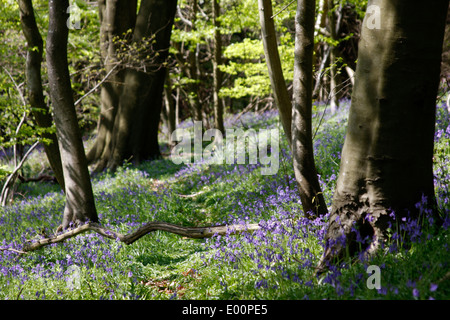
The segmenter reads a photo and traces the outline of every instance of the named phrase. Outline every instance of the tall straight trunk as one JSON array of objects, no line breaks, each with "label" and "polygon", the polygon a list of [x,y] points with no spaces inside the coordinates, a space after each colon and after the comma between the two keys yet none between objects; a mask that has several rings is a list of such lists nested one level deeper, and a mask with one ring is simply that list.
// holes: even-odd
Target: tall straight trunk
[{"label": "tall straight trunk", "polygon": [[[43,53],[43,41],[36,23],[33,6],[31,0],[19,0],[20,17],[22,26],[22,30],[26,39],[29,48],[27,53],[26,64],[26,73],[29,101],[32,111],[33,116],[38,126],[46,129],[51,128],[53,121],[50,111],[44,99],[41,72],[41,64]],[[42,135],[42,138],[49,140],[50,144],[44,143],[44,149],[51,167],[59,184],[64,192],[65,186],[60,153],[56,134],[47,132]]]},{"label": "tall straight trunk", "polygon": [[[338,76],[336,67],[337,49],[333,42],[331,45],[330,58],[330,108],[332,113],[335,113],[339,106],[337,87],[337,82],[338,84],[337,77]],[[328,13],[329,23],[329,29],[332,41],[335,42],[337,39],[336,21],[334,7],[334,0],[328,0],[328,8],[330,9]]]},{"label": "tall straight trunk", "polygon": [[63,228],[67,228],[71,222],[78,223],[89,220],[94,222],[98,221],[90,177],[74,104],[67,59],[67,50],[68,30],[66,23],[69,17],[67,11],[69,0],[49,0],[49,27],[47,39],[47,60],[50,96],[54,112],[57,134],[62,161],[65,185],[66,202],[63,219]]},{"label": "tall straight trunk", "polygon": [[[199,46],[197,43],[195,50],[189,50],[188,56],[189,60],[189,67],[188,72],[192,83],[189,87],[189,101],[191,105],[193,112],[194,117],[193,117],[195,121],[203,121],[202,106],[200,102],[199,87],[200,76],[199,73],[199,65],[197,59],[198,54],[199,50]],[[198,8],[198,0],[192,0],[192,18],[190,19],[191,25],[191,32],[196,32],[196,26],[195,26]]]},{"label": "tall straight trunk", "polygon": [[213,14],[214,34],[213,69],[213,98],[214,120],[215,128],[219,130],[224,134],[225,134],[223,119],[223,102],[219,95],[222,83],[222,73],[219,68],[222,62],[222,42],[220,28],[220,23],[218,19],[220,15],[220,7],[219,0],[213,0]]},{"label": "tall straight trunk", "polygon": [[[328,0],[318,0],[318,5],[319,9],[317,13],[317,17],[315,25],[315,30],[314,34],[316,37],[319,33],[320,29],[325,27],[326,15],[327,17],[328,11]],[[315,47],[317,50],[317,45]]]},{"label": "tall straight trunk", "polygon": [[169,73],[167,73],[166,76],[164,90],[164,104],[165,108],[163,110],[162,115],[164,115],[164,119],[168,130],[168,140],[172,147],[173,142],[171,142],[171,135],[175,132],[176,128],[176,109],[174,100],[172,96],[172,82],[170,78]]},{"label": "tall straight trunk", "polygon": [[311,121],[312,113],[313,66],[314,33],[315,11],[315,0],[298,0],[296,16],[295,17],[295,46],[293,92],[292,123],[292,143],[293,163],[294,171],[300,192],[300,196],[305,215],[310,216],[317,216],[326,214],[328,210],[320,186],[315,165],[312,138],[312,125]]},{"label": "tall straight trunk", "polygon": [[315,165],[312,138],[312,126],[311,121],[312,111],[312,91],[313,75],[312,70],[314,42],[314,25],[315,1],[298,1],[295,23],[296,28],[295,43],[295,57],[293,91],[293,101],[290,100],[282,71],[273,19],[271,0],[259,0],[260,21],[263,42],[271,86],[280,115],[281,122],[293,154],[293,165],[303,209],[307,217],[322,215],[328,211],[319,184]]},{"label": "tall straight trunk", "polygon": [[[333,205],[326,237],[327,246],[319,266],[319,271],[324,269],[332,262],[343,257],[345,252],[353,254],[359,250],[352,227],[358,228],[362,237],[371,236],[372,242],[364,248],[373,253],[385,239],[388,222],[394,222],[389,215],[394,215],[397,221],[408,214],[413,218],[418,217],[420,210],[414,206],[425,198],[429,208],[436,209],[433,179],[433,155],[436,103],[444,29],[449,0],[437,0],[425,3],[417,0],[411,1],[369,0],[367,13],[363,21],[356,74],[348,125],[342,156],[339,175],[333,201]],[[341,239],[345,239],[345,248]]]},{"label": "tall straight trunk", "polygon": [[283,129],[289,144],[291,147],[292,135],[291,127],[292,123],[292,103],[287,88],[285,79],[283,75],[280,58],[278,50],[278,46],[275,29],[273,18],[272,19],[273,13],[271,0],[258,0],[259,11],[261,30],[266,62],[268,67],[269,76],[271,83],[272,90],[274,95],[275,102],[278,108]]}]

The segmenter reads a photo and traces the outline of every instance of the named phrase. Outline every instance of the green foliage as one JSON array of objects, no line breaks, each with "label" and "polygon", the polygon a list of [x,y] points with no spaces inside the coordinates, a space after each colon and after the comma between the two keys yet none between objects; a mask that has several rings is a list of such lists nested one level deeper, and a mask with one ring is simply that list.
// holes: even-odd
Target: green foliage
[{"label": "green foliage", "polygon": [[1,181],[7,177],[8,175],[12,173],[6,165],[1,165],[0,168],[0,181]]},{"label": "green foliage", "polygon": [[[0,74],[0,112],[2,116],[0,120],[0,147],[8,148],[16,144],[25,145],[31,144],[46,131],[54,133],[55,128],[47,129],[40,128],[34,123],[29,105],[23,105],[21,94],[27,100],[25,68],[27,44],[22,32],[21,27],[18,5],[16,1],[8,0],[3,2],[0,11],[0,27],[4,41],[0,42],[0,51],[1,59],[0,66],[3,70]],[[100,60],[98,52],[98,34],[99,26],[97,8],[82,1],[76,1],[76,5],[80,8],[81,29],[72,29],[69,34],[68,53],[69,67],[71,74],[75,97],[80,97],[97,83],[100,73],[97,69]],[[96,121],[98,100],[94,95],[85,100],[78,110],[80,114],[80,125],[83,127]],[[48,25],[48,1],[33,1],[36,19],[45,47]],[[45,86],[47,77],[46,73],[45,52],[42,63],[42,80]],[[25,122],[16,134],[16,130],[24,113],[26,115]],[[44,95],[48,101],[46,91],[48,87],[44,86]],[[16,84],[20,89],[19,94]]]},{"label": "green foliage", "polygon": [[358,15],[358,16],[361,20],[363,19],[365,15],[365,11],[367,6],[368,0],[341,0],[341,2],[346,3],[350,5],[354,8]]},{"label": "green foliage", "polygon": [[[264,52],[260,37],[259,13],[257,1],[249,0],[241,1],[227,0],[220,2],[222,10],[219,19],[223,43],[223,63],[219,68],[224,74],[225,80],[220,92],[221,98],[230,98],[236,101],[248,101],[256,98],[263,99],[271,94],[270,81],[267,75],[267,68],[264,56]],[[204,53],[211,50],[211,44],[214,34],[214,28],[212,24],[210,3],[206,2],[201,5],[203,13],[197,12],[194,29],[185,26],[178,17],[176,21],[182,28],[173,27],[172,42],[179,45],[171,47],[171,53],[177,56],[182,50],[196,51],[197,46],[201,47],[200,53],[201,59],[205,59],[207,63],[201,65],[201,74],[211,74],[211,53],[203,58]],[[280,46],[279,47],[282,63],[283,72],[287,82],[291,82],[293,75],[293,39],[292,20],[295,14],[295,5],[282,10],[290,1],[284,0],[274,2],[274,12],[280,12],[274,18],[276,25]],[[187,91],[185,97],[189,101],[190,90],[189,83],[189,74],[185,74],[182,67],[174,73],[181,78],[174,84]],[[185,11],[185,18],[188,18],[191,2],[181,1],[180,8]],[[207,89],[210,79],[206,77],[200,81]],[[189,61],[179,59],[179,63],[189,67]],[[248,102],[244,102],[246,106]]]}]

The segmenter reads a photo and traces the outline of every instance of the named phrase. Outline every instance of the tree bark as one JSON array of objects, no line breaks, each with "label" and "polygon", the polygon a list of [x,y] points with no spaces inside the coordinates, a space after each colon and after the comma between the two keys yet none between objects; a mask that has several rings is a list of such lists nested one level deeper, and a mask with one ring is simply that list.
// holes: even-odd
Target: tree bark
[{"label": "tree bark", "polygon": [[[331,44],[330,55],[330,105],[331,113],[334,114],[339,107],[338,92],[338,86],[336,62],[337,54],[337,49],[333,42],[333,44]],[[328,0],[328,8],[330,9],[328,13],[328,17],[329,29],[332,41],[337,41],[337,33],[335,13],[333,9],[334,7],[334,0]]]},{"label": "tree bark", "polygon": [[[194,121],[203,121],[202,106],[200,102],[200,96],[199,85],[200,77],[199,66],[197,62],[197,56],[199,52],[199,44],[197,44],[195,50],[189,50],[188,54],[189,64],[188,73],[192,82],[192,83],[189,87],[189,102],[190,102],[194,117]],[[198,9],[198,0],[192,0],[192,17],[190,21],[191,23],[191,32],[196,32],[196,25],[195,27],[197,13]]]},{"label": "tree bark", "polygon": [[221,88],[222,82],[222,73],[219,68],[222,62],[222,43],[220,27],[220,23],[218,19],[220,15],[220,7],[219,0],[213,0],[213,13],[214,35],[213,65],[213,100],[214,120],[215,128],[219,130],[223,135],[225,132],[223,118],[223,106],[222,99],[220,99],[219,94]]},{"label": "tree bark", "polygon": [[421,211],[414,206],[423,199],[437,217],[433,178],[433,151],[437,89],[439,81],[441,54],[448,0],[438,0],[425,4],[421,1],[406,1],[370,0],[367,8],[379,8],[379,17],[375,11],[367,12],[363,22],[355,81],[347,131],[342,153],[341,165],[326,237],[326,248],[318,268],[319,272],[345,256],[345,251],[352,255],[360,250],[355,240],[356,235],[352,227],[358,228],[362,237],[372,237],[372,241],[361,248],[373,253],[386,238],[386,230],[392,214],[397,220],[408,215],[417,219]]},{"label": "tree bark", "polygon": [[259,12],[262,37],[266,61],[268,67],[268,71],[275,102],[278,108],[281,122],[290,147],[292,144],[292,132],[291,128],[292,122],[292,103],[287,88],[285,79],[283,75],[280,58],[278,50],[278,46],[275,29],[273,18],[272,19],[273,13],[271,0],[258,0]]},{"label": "tree bark", "polygon": [[[132,28],[134,1],[131,10],[127,5],[127,1],[118,1],[106,0],[106,8],[108,12],[108,17],[125,15],[129,17],[123,21],[119,19],[114,22],[115,30],[132,29],[131,42],[142,46],[145,39],[155,36],[154,44],[142,55],[155,55],[154,63],[156,67],[149,71],[128,67],[122,70],[118,75],[121,84],[118,90],[111,90],[103,97],[104,107],[109,113],[101,115],[104,117],[108,115],[104,125],[105,134],[99,136],[95,145],[88,157],[91,163],[96,162],[96,171],[106,168],[114,169],[125,161],[131,159],[138,163],[143,160],[161,157],[157,136],[163,97],[164,81],[166,74],[166,70],[163,64],[167,58],[171,32],[177,1],[147,0],[141,2],[139,12],[135,19],[135,24]],[[105,17],[101,22],[106,30],[111,23]],[[112,52],[110,56],[115,54],[114,43],[109,47]],[[123,32],[118,34],[123,38]],[[107,31],[113,35],[117,33]],[[127,8],[121,12],[122,7]],[[117,6],[111,6],[117,2]],[[123,27],[128,25],[128,29]],[[137,61],[141,57],[136,57]]]},{"label": "tree bark", "polygon": [[[100,52],[105,66],[106,72],[109,72],[114,66],[120,62],[117,56],[118,43],[116,39],[123,39],[125,33],[130,29],[134,29],[136,21],[137,0],[128,1],[124,0],[101,0],[98,1],[100,24]],[[99,171],[106,167],[108,161],[111,157],[113,152],[112,139],[114,129],[114,125],[124,81],[124,69],[112,74],[109,79],[102,85],[100,94],[101,102],[101,110],[98,123],[97,137],[92,147],[87,154],[88,163],[96,163],[96,170]]]},{"label": "tree bark", "polygon": [[[43,42],[36,23],[33,6],[31,0],[19,0],[20,17],[22,26],[22,30],[26,39],[28,45],[28,49],[26,63],[26,75],[27,81],[29,102],[31,107],[33,116],[38,126],[46,129],[51,128],[53,121],[50,111],[46,104],[44,99],[41,72],[41,64],[43,52]],[[64,192],[65,188],[64,179],[58,141],[55,133],[43,133],[42,138],[52,141],[50,144],[44,143],[44,149],[52,169],[59,184]]]},{"label": "tree bark", "polygon": [[300,193],[301,202],[306,216],[317,216],[326,214],[328,210],[319,183],[315,165],[312,138],[312,125],[311,121],[312,113],[313,61],[314,37],[315,0],[298,0],[297,10],[295,20],[295,50],[293,87],[292,130],[292,150],[294,171]]},{"label": "tree bark", "polygon": [[57,134],[61,155],[65,186],[66,201],[62,225],[66,229],[71,222],[76,223],[84,222],[89,220],[94,222],[98,221],[90,177],[74,104],[67,59],[67,51],[68,29],[66,23],[69,17],[67,11],[69,0],[49,0],[49,29],[47,39],[47,61],[50,96],[54,112]]},{"label": "tree bark", "polygon": [[174,146],[174,141],[171,140],[171,135],[175,132],[176,128],[176,111],[175,104],[174,100],[172,96],[172,82],[169,73],[167,73],[166,76],[164,90],[164,104],[165,108],[163,110],[162,114],[166,124],[168,132],[168,139],[170,147]]}]

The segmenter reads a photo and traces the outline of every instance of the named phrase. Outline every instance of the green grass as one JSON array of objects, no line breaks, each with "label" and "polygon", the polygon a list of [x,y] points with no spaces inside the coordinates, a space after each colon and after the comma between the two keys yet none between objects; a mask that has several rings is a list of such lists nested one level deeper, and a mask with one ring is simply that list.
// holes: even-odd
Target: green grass
[{"label": "green grass", "polygon": [[[322,253],[320,234],[322,226],[304,225],[280,227],[277,221],[287,217],[301,221],[302,214],[289,159],[281,159],[279,174],[274,176],[262,176],[259,167],[227,165],[204,165],[197,167],[175,165],[167,158],[135,166],[128,164],[113,173],[105,172],[92,178],[97,208],[101,222],[106,226],[123,233],[130,232],[145,222],[159,220],[190,226],[230,223],[241,221],[251,222],[270,221],[280,228],[261,233],[233,235],[196,240],[158,231],[148,235],[128,246],[116,241],[105,239],[95,233],[85,234],[28,254],[16,260],[17,254],[10,251],[0,251],[0,299],[430,299],[450,299],[449,250],[449,230],[443,228],[436,234],[423,233],[422,240],[396,251],[382,250],[370,261],[362,263],[349,262],[343,267],[317,279],[313,270]],[[61,221],[64,204],[63,196],[54,185],[42,183],[20,185],[13,206],[0,210],[0,247],[19,249],[24,240],[36,237],[42,227],[53,232]],[[330,202],[339,165],[339,154],[343,139],[343,121],[339,114],[323,122],[317,137],[322,142],[316,156],[326,199]],[[370,275],[366,272],[368,265],[378,265],[381,271],[381,290],[369,289],[366,282]],[[30,172],[39,172],[38,157],[28,163]],[[442,147],[439,152],[440,161],[448,161],[448,150]],[[77,277],[73,283],[73,265],[77,268]],[[179,196],[197,194],[192,197]]]}]

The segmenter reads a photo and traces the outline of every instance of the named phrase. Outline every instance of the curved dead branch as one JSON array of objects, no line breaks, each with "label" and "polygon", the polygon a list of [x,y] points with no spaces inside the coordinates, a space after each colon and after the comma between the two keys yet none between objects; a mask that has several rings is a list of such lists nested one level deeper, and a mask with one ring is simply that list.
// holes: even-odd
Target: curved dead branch
[{"label": "curved dead branch", "polygon": [[30,240],[25,243],[23,247],[24,252],[34,251],[51,244],[58,243],[88,231],[93,231],[107,238],[120,241],[128,245],[136,241],[145,235],[152,232],[159,230],[190,238],[208,238],[217,235],[222,235],[238,233],[246,231],[254,231],[260,229],[260,224],[236,225],[224,225],[216,226],[194,227],[186,227],[165,222],[154,221],[146,224],[134,231],[125,235],[121,234],[103,226],[98,223],[90,222],[69,230],[57,235],[37,240]]}]

